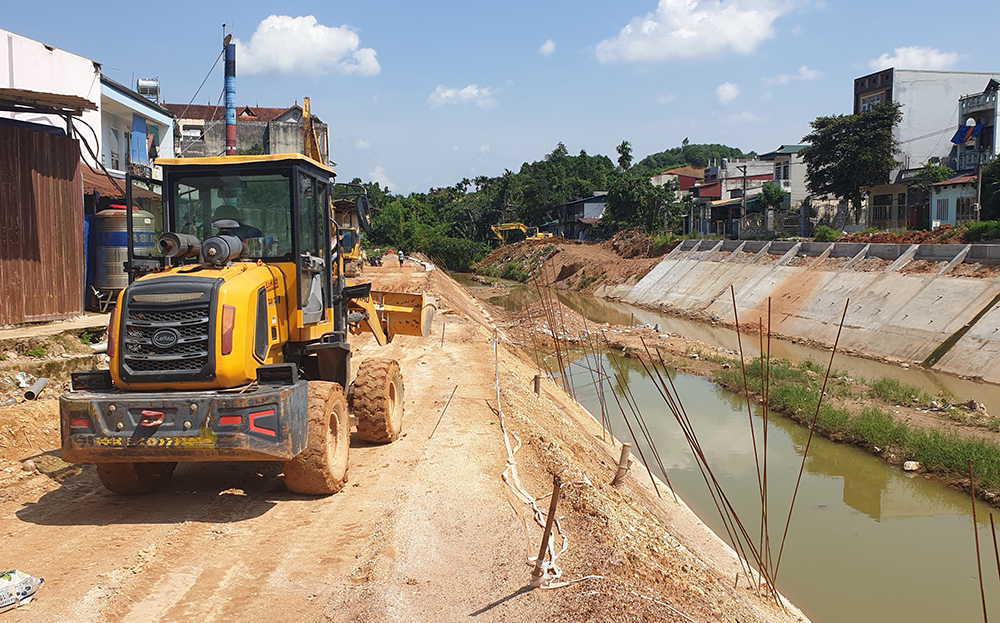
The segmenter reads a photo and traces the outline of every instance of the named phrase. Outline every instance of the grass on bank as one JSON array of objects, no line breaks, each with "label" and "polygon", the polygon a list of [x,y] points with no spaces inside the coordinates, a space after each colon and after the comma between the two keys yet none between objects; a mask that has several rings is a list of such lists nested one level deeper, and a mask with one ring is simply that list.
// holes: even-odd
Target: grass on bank
[{"label": "grass on bank", "polygon": [[[1000,489],[1000,447],[980,440],[962,438],[952,433],[919,429],[895,420],[891,414],[882,408],[870,406],[858,412],[835,406],[824,400],[817,419],[817,431],[832,440],[873,447],[876,451],[893,453],[900,461],[918,461],[930,472],[961,477],[968,473],[968,461],[972,460],[973,470],[983,487]],[[794,366],[786,360],[774,360],[770,365],[769,408],[808,426],[814,416],[825,369],[809,359]],[[909,404],[915,400],[921,403],[930,402],[930,397],[918,388],[889,378],[881,378],[869,384],[868,395],[895,404]],[[738,364],[716,372],[715,381],[730,390],[743,394],[744,388],[742,372]],[[761,363],[759,358],[748,362],[746,367],[747,383],[752,393],[761,394]],[[843,393],[837,389],[847,384],[832,373],[827,388],[828,398]]]}]

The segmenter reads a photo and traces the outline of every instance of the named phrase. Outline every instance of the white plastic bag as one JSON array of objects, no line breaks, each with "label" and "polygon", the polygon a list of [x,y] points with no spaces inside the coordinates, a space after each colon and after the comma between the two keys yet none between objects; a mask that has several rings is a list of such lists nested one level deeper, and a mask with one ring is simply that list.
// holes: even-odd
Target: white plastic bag
[{"label": "white plastic bag", "polygon": [[0,613],[29,603],[38,589],[42,586],[44,580],[23,573],[17,570],[13,570],[0,573]]}]

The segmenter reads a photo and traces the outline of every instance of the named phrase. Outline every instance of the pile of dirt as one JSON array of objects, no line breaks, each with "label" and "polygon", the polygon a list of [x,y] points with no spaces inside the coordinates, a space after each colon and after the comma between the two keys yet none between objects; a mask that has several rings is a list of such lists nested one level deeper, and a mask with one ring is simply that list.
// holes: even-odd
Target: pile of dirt
[{"label": "pile of dirt", "polygon": [[956,231],[952,225],[944,225],[934,231],[918,230],[899,232],[882,232],[846,234],[839,238],[837,242],[866,243],[913,244],[952,244],[961,242],[960,237],[961,232]]},{"label": "pile of dirt", "polygon": [[660,261],[660,257],[624,257],[610,247],[608,242],[598,244],[582,243],[555,238],[541,241],[524,241],[510,245],[504,245],[473,266],[478,274],[499,277],[530,283],[536,278],[544,285],[590,293],[602,286],[613,286],[629,281],[633,283],[646,274]]}]

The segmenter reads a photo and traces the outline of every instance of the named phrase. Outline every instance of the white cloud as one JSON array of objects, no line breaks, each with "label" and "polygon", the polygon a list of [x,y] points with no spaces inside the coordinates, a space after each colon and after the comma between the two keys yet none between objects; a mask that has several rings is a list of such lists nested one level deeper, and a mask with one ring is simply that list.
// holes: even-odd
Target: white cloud
[{"label": "white cloud", "polygon": [[540,55],[547,57],[551,55],[555,50],[555,44],[550,38],[541,45],[538,51]]},{"label": "white cloud", "polygon": [[741,90],[739,86],[729,82],[725,82],[717,87],[716,91],[715,91],[718,101],[723,104],[727,104],[733,100],[740,94]]},{"label": "white cloud", "polygon": [[774,37],[774,20],[792,8],[792,4],[779,0],[660,0],[655,12],[634,19],[620,31],[617,37],[602,41],[596,45],[597,59],[603,63],[618,61],[641,62],[656,62],[701,57],[720,56],[728,53],[747,54],[753,52],[763,41]]},{"label": "white cloud", "polygon": [[944,53],[934,48],[914,46],[895,48],[893,57],[886,53],[868,62],[871,68],[877,70],[893,67],[911,69],[947,69],[953,66],[959,59],[959,54],[954,52]]},{"label": "white cloud", "polygon": [[473,103],[484,110],[488,110],[498,104],[493,95],[497,90],[488,87],[480,88],[473,84],[460,89],[447,87],[440,85],[432,92],[428,98],[431,108],[447,105],[466,104]]},{"label": "white cloud", "polygon": [[491,147],[489,143],[485,143],[479,147],[480,153],[484,153],[484,154],[489,151]]},{"label": "white cloud", "polygon": [[319,24],[313,15],[294,17],[283,15],[271,15],[260,22],[248,42],[235,41],[238,47],[238,72],[250,74],[272,72],[318,76],[336,72],[346,74],[356,73],[365,76],[377,75],[381,69],[374,49],[360,47],[360,37],[349,26],[329,27]]},{"label": "white cloud", "polygon": [[723,121],[726,123],[756,123],[762,121],[763,118],[749,111],[744,111],[744,112],[727,116]]},{"label": "white cloud", "polygon": [[377,182],[382,186],[388,189],[395,186],[395,185],[387,176],[382,166],[376,166],[374,171],[368,173],[368,175],[371,180]]},{"label": "white cloud", "polygon": [[354,145],[355,149],[362,151],[366,151],[372,148],[372,142],[364,139],[358,139]]},{"label": "white cloud", "polygon": [[786,84],[793,81],[811,81],[816,80],[822,77],[822,73],[816,70],[809,69],[808,66],[801,66],[796,74],[783,74],[770,78],[764,78],[763,81],[766,84],[778,85],[782,84]]},{"label": "white cloud", "polygon": [[665,94],[657,97],[655,101],[659,104],[668,104],[677,100],[677,96],[673,94]]}]

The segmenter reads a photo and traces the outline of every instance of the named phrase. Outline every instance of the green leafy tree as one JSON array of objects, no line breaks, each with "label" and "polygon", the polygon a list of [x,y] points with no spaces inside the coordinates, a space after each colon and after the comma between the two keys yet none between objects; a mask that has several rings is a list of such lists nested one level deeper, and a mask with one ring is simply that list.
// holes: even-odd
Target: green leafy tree
[{"label": "green leafy tree", "polygon": [[870,110],[854,115],[837,115],[817,118],[811,123],[812,131],[801,140],[809,145],[800,152],[806,165],[807,186],[813,194],[831,194],[852,204],[856,221],[860,215],[863,189],[887,182],[890,170],[898,164],[895,158],[899,151],[898,143],[893,136],[893,130],[902,118],[901,105],[897,102],[888,102]]},{"label": "green leafy tree", "polygon": [[718,144],[688,144],[685,139],[681,146],[673,148],[647,156],[634,165],[637,175],[653,176],[665,170],[686,165],[697,167],[707,167],[711,162],[726,159],[757,157],[753,151],[745,153],[741,149]]},{"label": "green leafy tree", "polygon": [[785,200],[787,194],[779,185],[772,182],[765,182],[762,187],[762,191],[758,199],[759,203],[766,208],[777,209],[781,208]]},{"label": "green leafy tree", "polygon": [[608,190],[607,205],[601,220],[603,228],[611,230],[636,227],[648,233],[662,229],[670,232],[675,222],[684,214],[684,206],[676,197],[676,183],[672,182],[661,186],[653,186],[648,177],[639,177],[626,171],[614,177]]},{"label": "green leafy tree", "polygon": [[628,141],[624,141],[616,147],[616,150],[619,155],[618,162],[619,167],[622,172],[626,171],[630,168],[632,161],[632,146]]},{"label": "green leafy tree", "polygon": [[995,220],[1000,219],[1000,158],[995,157],[983,165],[980,173],[982,177],[981,192],[981,219],[986,220]]}]

